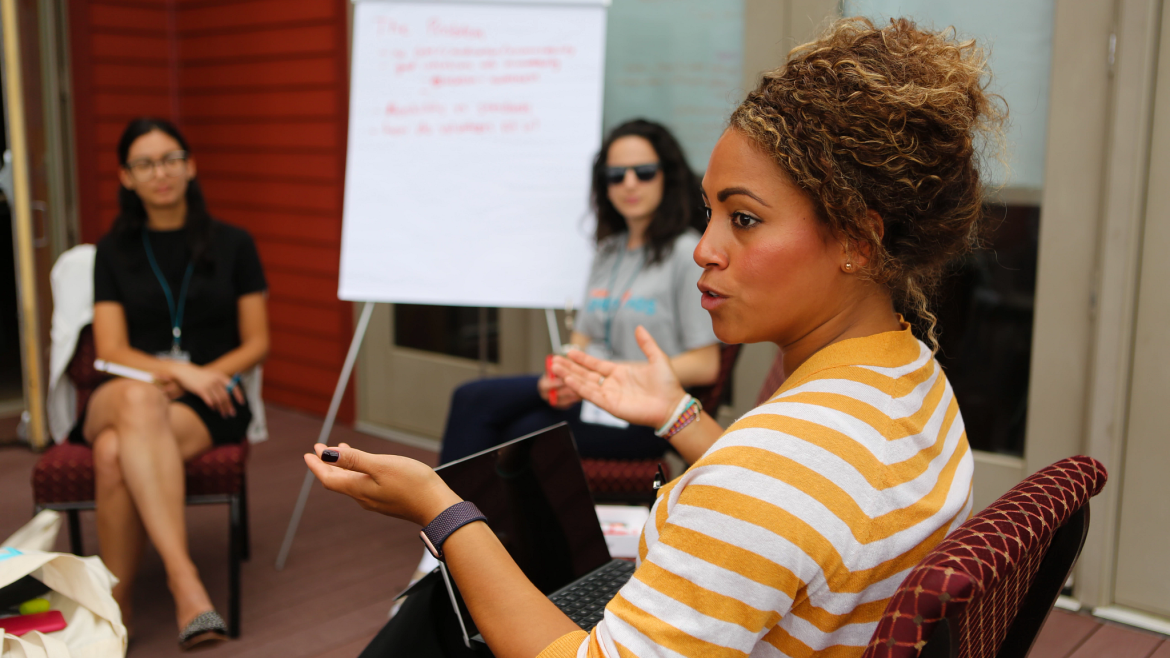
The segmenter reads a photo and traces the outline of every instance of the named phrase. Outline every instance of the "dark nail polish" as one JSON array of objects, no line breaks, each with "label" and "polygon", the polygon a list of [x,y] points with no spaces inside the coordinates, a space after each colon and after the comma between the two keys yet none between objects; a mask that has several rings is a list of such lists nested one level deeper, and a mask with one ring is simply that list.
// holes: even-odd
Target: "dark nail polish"
[{"label": "dark nail polish", "polygon": [[339,458],[339,451],[331,449],[327,449],[322,452],[321,457],[322,461],[326,462],[331,463],[337,462]]}]

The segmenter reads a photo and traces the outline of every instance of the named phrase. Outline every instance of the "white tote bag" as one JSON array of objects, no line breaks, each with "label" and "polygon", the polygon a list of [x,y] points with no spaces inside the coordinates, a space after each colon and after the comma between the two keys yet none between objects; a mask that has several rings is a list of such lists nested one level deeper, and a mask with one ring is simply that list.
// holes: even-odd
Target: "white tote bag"
[{"label": "white tote bag", "polygon": [[0,642],[0,658],[111,658],[125,655],[127,639],[119,608],[111,594],[112,587],[117,581],[97,556],[79,557],[71,554],[48,552],[42,549],[51,547],[59,521],[55,512],[43,512],[6,541],[0,551],[0,588],[30,574],[52,590],[44,596],[50,603],[52,609],[60,611],[66,620],[67,628],[48,634],[30,632],[20,637],[4,634]]},{"label": "white tote bag", "polygon": [[[20,637],[4,634],[0,641],[0,656],[7,658],[72,658],[73,655],[66,644],[52,636],[43,634],[37,631],[32,631]],[[124,653],[112,653],[108,656],[122,656]]]}]

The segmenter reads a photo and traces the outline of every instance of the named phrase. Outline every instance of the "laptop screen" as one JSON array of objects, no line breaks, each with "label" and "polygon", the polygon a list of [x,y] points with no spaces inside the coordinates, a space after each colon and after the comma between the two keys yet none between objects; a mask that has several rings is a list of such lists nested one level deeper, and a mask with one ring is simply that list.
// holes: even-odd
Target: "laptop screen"
[{"label": "laptop screen", "polygon": [[571,432],[567,424],[560,424],[439,467],[437,471],[452,490],[465,500],[472,501],[488,518],[489,525],[520,568],[540,591],[548,595],[611,560]]}]

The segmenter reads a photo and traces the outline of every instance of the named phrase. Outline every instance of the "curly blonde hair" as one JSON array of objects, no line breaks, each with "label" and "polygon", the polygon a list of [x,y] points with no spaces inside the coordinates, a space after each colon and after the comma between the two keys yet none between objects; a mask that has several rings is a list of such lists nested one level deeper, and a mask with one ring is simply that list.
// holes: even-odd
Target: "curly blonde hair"
[{"label": "curly blonde hair", "polygon": [[[812,198],[832,235],[869,256],[863,274],[891,289],[896,307],[922,329],[932,348],[937,350],[936,319],[928,303],[948,263],[970,250],[978,242],[984,190],[980,177],[980,133],[989,138],[984,145],[999,145],[1007,110],[1000,98],[987,92],[986,56],[974,41],[957,41],[952,33],[920,30],[910,19],[893,19],[880,30],[864,17],[837,20],[817,39],[791,50],[787,64],[768,73],[731,116],[730,126],[753,140]],[[869,218],[868,210],[881,216],[881,228]]]}]

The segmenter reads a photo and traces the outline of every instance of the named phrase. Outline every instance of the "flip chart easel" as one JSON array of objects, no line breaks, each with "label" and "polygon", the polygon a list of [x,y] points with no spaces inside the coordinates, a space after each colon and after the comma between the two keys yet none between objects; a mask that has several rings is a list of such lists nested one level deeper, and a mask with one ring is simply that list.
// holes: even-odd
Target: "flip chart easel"
[{"label": "flip chart easel", "polygon": [[[582,291],[592,251],[587,227],[589,166],[600,143],[606,0],[456,0],[450,1],[356,0],[339,291],[340,299],[364,304],[318,440],[326,446],[376,302],[550,309]],[[285,565],[315,477],[307,471],[276,562],[278,571]],[[555,350],[562,344],[552,311],[546,311]],[[480,353],[486,355],[486,312],[481,312]],[[480,375],[487,372],[481,355]]]}]

